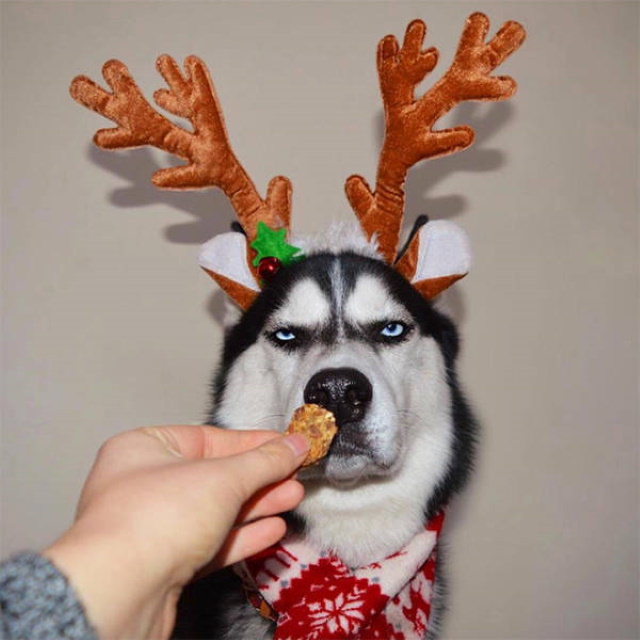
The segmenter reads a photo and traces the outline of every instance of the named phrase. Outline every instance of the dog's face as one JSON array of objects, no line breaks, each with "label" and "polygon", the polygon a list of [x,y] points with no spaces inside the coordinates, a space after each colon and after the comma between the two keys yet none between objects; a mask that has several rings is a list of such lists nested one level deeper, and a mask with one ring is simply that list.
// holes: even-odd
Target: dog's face
[{"label": "dog's face", "polygon": [[339,428],[325,459],[298,474],[307,487],[305,498],[296,511],[305,523],[305,532],[319,548],[332,549],[348,564],[359,567],[396,551],[423,527],[426,516],[435,513],[464,482],[471,462],[474,422],[457,386],[454,368],[458,336],[451,321],[433,308],[403,277],[381,260],[360,253],[347,251],[338,253],[309,253],[307,258],[282,270],[227,333],[222,365],[217,375],[213,423],[236,429],[285,429],[294,410],[307,401],[323,405],[335,413]]},{"label": "dog's face", "polygon": [[406,281],[381,261],[351,253],[315,255],[286,269],[265,290],[227,337],[223,366],[218,380],[216,420],[231,428],[261,428],[284,429],[296,407],[309,402],[322,405],[335,413],[339,429],[325,460],[306,471],[302,478],[324,480],[336,486],[350,486],[361,480],[395,475],[417,440],[429,438],[438,455],[432,455],[432,476],[444,474],[451,442],[450,399],[445,362],[455,348],[455,332],[450,322],[435,310]]}]

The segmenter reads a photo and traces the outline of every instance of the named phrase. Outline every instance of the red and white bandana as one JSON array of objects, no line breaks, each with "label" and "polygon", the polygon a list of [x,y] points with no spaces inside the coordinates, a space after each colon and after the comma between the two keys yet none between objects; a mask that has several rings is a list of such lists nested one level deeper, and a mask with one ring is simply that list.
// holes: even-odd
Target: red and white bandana
[{"label": "red and white bandana", "polygon": [[250,602],[266,617],[277,623],[274,640],[320,640],[347,639],[422,640],[427,632],[431,610],[431,598],[436,566],[436,545],[445,515],[440,511],[407,546],[383,560],[357,569],[348,568],[339,558],[315,551],[299,538],[291,537],[236,566],[236,570],[242,579]]}]

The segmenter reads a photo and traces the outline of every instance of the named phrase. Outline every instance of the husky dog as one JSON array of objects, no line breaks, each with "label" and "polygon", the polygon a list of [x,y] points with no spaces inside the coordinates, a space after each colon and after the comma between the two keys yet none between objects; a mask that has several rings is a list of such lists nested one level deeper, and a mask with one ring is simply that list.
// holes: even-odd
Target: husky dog
[{"label": "husky dog", "polygon": [[[362,566],[385,557],[404,546],[466,481],[472,459],[475,423],[458,385],[455,369],[459,338],[452,322],[419,294],[403,277],[377,257],[372,246],[363,243],[344,250],[310,252],[306,260],[285,268],[227,333],[221,367],[215,382],[215,407],[210,423],[238,429],[255,428],[283,429],[295,408],[306,402],[321,404],[335,413],[339,429],[326,458],[298,475],[306,486],[305,498],[290,521],[321,549],[330,549],[350,566]],[[271,625],[260,618],[242,595],[237,580],[229,574],[194,587],[210,628],[188,627],[200,618],[187,604],[181,613],[184,637],[219,637],[231,640],[270,638]],[[440,606],[434,602],[429,631],[435,631]],[[235,589],[238,595],[233,604],[228,595]],[[221,602],[220,592],[228,594]]]},{"label": "husky dog", "polygon": [[[295,241],[291,237],[291,184],[281,175],[271,180],[263,199],[231,149],[218,99],[204,62],[190,55],[183,71],[170,56],[161,56],[156,65],[169,86],[153,94],[157,104],[176,116],[191,120],[192,130],[182,128],[148,103],[123,63],[111,59],[102,71],[113,92],[108,92],[83,75],[73,80],[70,93],[78,102],[117,122],[117,127],[98,131],[93,141],[104,149],[131,148],[148,144],[187,160],[187,164],[158,171],[152,179],[159,188],[182,189],[220,187],[231,201],[239,219],[238,229],[207,242],[199,263],[243,312],[227,331],[223,356],[214,385],[214,408],[209,423],[233,429],[284,429],[295,409],[306,402],[323,406],[334,413],[339,430],[325,459],[298,475],[307,488],[303,502],[289,517],[289,547],[277,547],[275,556],[248,559],[239,569],[244,583],[230,570],[195,583],[184,593],[175,634],[187,638],[259,639],[273,636],[273,622],[261,617],[248,602],[242,588],[264,615],[278,621],[275,637],[311,640],[331,638],[415,638],[434,635],[441,606],[442,582],[436,573],[435,552],[443,507],[466,480],[471,465],[476,426],[457,382],[455,367],[459,339],[451,320],[433,306],[432,299],[469,271],[469,247],[464,232],[451,222],[419,220],[404,247],[397,251],[404,209],[404,183],[410,167],[422,160],[463,150],[473,142],[474,132],[466,126],[434,131],[435,123],[456,104],[468,100],[504,100],[514,95],[514,79],[490,73],[523,42],[526,33],[518,23],[508,21],[487,43],[488,19],[478,12],[467,19],[452,65],[428,91],[416,98],[416,88],[437,63],[438,50],[422,48],[427,26],[419,19],[409,24],[402,45],[391,35],[379,43],[377,62],[385,115],[385,134],[373,190],[360,175],[346,181],[346,194],[360,225],[335,227],[323,238]],[[335,593],[335,580],[357,585],[347,606],[343,595],[331,602],[346,609],[319,630],[317,604],[309,595]],[[331,567],[320,587],[306,590],[301,576]],[[365,626],[361,612],[373,602],[374,617]],[[273,608],[263,596],[268,593],[279,606],[288,592],[285,609]],[[410,560],[413,574],[403,575]]]}]

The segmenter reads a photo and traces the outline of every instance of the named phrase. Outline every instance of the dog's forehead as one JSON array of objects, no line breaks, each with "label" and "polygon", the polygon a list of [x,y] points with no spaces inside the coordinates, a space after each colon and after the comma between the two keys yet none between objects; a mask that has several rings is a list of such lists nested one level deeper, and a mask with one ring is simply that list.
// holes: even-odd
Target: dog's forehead
[{"label": "dog's forehead", "polygon": [[311,328],[346,323],[353,325],[362,325],[374,321],[405,318],[408,314],[407,310],[390,291],[387,282],[376,274],[351,268],[347,269],[338,261],[334,261],[326,271],[310,273],[294,282],[282,302],[272,315],[270,320],[272,325],[291,325]]},{"label": "dog's forehead", "polygon": [[280,324],[311,327],[326,324],[331,317],[332,312],[330,299],[320,285],[314,278],[308,277],[300,280],[294,284],[285,298],[283,303],[273,314],[271,319],[273,323]]},{"label": "dog's forehead", "polygon": [[381,320],[397,318],[401,318],[407,314],[406,310],[391,294],[385,282],[372,274],[360,274],[355,280],[353,287],[345,292],[344,309],[344,318],[351,323],[361,324],[376,320]]}]

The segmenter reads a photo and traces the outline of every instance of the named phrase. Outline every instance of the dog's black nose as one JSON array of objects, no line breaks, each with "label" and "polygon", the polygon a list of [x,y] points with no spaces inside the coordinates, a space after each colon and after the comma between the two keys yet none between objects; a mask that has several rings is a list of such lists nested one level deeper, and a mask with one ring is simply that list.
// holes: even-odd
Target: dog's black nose
[{"label": "dog's black nose", "polygon": [[372,397],[372,385],[364,374],[354,368],[334,368],[320,370],[309,380],[304,391],[304,403],[311,403],[320,405],[334,413],[338,425],[360,420],[364,417]]}]

